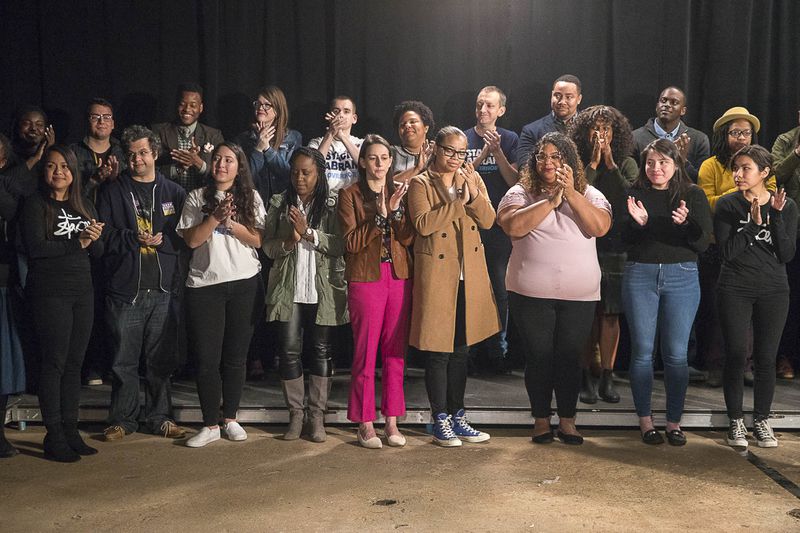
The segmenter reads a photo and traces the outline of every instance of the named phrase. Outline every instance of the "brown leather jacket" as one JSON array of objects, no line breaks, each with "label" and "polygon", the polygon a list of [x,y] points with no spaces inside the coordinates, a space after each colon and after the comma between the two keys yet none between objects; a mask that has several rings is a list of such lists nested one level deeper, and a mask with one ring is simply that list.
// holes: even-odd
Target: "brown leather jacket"
[{"label": "brown leather jacket", "polygon": [[[380,277],[380,265],[382,232],[378,227],[374,218],[378,210],[375,202],[365,203],[358,182],[339,191],[338,214],[345,244],[345,277],[346,281],[363,282],[379,281]],[[408,248],[413,243],[415,232],[408,217],[407,209],[404,209],[402,218],[398,221],[390,215],[391,232],[391,249],[393,273],[399,279],[408,279],[412,277],[412,258]]]}]

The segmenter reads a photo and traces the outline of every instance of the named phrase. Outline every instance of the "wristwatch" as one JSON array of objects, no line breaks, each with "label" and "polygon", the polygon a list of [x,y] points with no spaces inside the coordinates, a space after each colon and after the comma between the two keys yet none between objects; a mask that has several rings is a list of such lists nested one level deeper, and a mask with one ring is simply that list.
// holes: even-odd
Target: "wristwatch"
[{"label": "wristwatch", "polygon": [[311,240],[313,237],[313,232],[311,228],[309,227],[307,227],[304,233],[304,237],[308,240]]}]

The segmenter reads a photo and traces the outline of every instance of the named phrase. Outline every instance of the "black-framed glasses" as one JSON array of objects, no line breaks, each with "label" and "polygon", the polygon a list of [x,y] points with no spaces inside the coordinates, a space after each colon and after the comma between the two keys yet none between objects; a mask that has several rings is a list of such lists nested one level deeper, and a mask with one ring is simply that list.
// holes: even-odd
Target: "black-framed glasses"
[{"label": "black-framed glasses", "polygon": [[735,129],[737,130],[730,130],[728,133],[729,136],[736,138],[742,137],[745,138],[750,138],[752,135],[753,131],[751,130],[741,130]]},{"label": "black-framed glasses", "polygon": [[540,152],[535,154],[535,160],[538,162],[544,162],[549,159],[555,163],[560,163],[562,160],[562,155],[557,152],[551,154],[547,154]]},{"label": "black-framed glasses", "polygon": [[257,110],[261,109],[268,112],[269,111],[275,107],[270,103],[268,102],[261,102],[257,100],[256,100],[252,102],[253,109]]},{"label": "black-framed glasses", "polygon": [[90,121],[95,122],[106,121],[110,121],[114,118],[112,114],[98,114],[92,113],[87,115]]},{"label": "black-framed glasses", "polygon": [[125,155],[129,161],[134,161],[138,157],[144,158],[149,155],[153,153],[153,151],[148,149],[143,149],[136,152],[129,152]]},{"label": "black-framed glasses", "polygon": [[437,143],[437,145],[442,151],[446,158],[451,158],[456,157],[459,159],[465,159],[468,152],[465,150],[457,150],[451,147],[443,145]]}]

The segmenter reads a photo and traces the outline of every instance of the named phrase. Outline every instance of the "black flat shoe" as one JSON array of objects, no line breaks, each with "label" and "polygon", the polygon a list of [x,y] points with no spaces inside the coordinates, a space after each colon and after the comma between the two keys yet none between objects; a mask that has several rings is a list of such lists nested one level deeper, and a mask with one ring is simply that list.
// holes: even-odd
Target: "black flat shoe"
[{"label": "black flat shoe", "polygon": [[684,446],[687,442],[685,435],[682,430],[675,429],[670,431],[665,430],[665,434],[670,445],[675,446]]},{"label": "black flat shoe", "polygon": [[554,435],[551,429],[551,431],[538,435],[534,435],[531,440],[537,444],[549,444],[554,442]]},{"label": "black flat shoe", "polygon": [[579,445],[583,444],[584,440],[583,436],[573,434],[569,434],[565,433],[558,429],[557,436],[562,443],[572,445]]},{"label": "black flat shoe", "polygon": [[642,440],[645,444],[652,445],[656,445],[663,444],[664,440],[660,433],[656,429],[652,429],[645,432],[641,435]]}]

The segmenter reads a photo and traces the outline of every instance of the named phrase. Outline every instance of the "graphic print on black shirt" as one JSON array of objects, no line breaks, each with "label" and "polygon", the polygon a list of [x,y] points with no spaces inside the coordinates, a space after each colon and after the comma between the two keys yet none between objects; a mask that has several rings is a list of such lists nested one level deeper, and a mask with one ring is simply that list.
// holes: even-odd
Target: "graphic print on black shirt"
[{"label": "graphic print on black shirt", "polygon": [[53,235],[55,237],[66,238],[68,241],[77,236],[91,223],[78,215],[72,214],[62,207],[56,210],[56,214]]},{"label": "graphic print on black shirt", "polygon": [[[133,199],[137,222],[137,226],[140,233],[145,232],[152,235],[153,231],[152,223],[153,215],[153,199],[155,182],[141,182],[133,181]],[[158,263],[156,246],[140,246],[141,269],[139,289],[160,289],[160,271]]]}]

